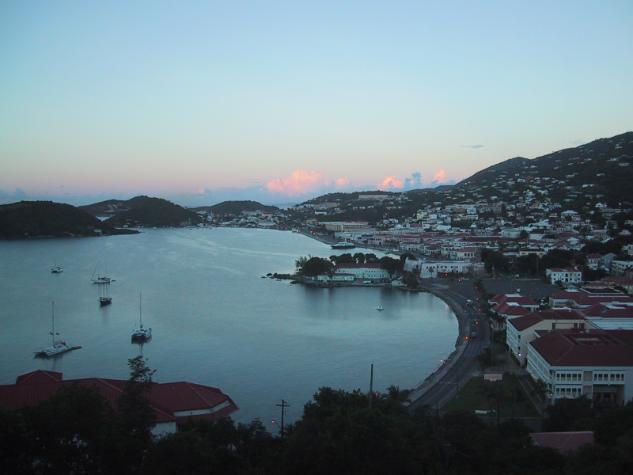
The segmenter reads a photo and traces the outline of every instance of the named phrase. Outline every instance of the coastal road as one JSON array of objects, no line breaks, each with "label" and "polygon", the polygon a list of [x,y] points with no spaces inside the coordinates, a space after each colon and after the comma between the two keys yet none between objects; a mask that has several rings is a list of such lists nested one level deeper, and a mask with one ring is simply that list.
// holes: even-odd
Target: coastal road
[{"label": "coastal road", "polygon": [[[438,370],[438,376],[422,394],[410,403],[409,408],[412,411],[425,406],[438,410],[442,408],[472,376],[479,372],[479,363],[477,357],[484,349],[490,345],[490,331],[488,323],[479,312],[478,306],[471,303],[476,300],[477,295],[472,280],[455,283],[446,282],[442,283],[433,282],[425,287],[444,300],[450,305],[460,321],[460,338],[465,338],[471,328],[477,328],[477,336],[468,340],[465,347],[456,360],[451,362],[449,367]],[[476,321],[480,321],[477,326]]]}]

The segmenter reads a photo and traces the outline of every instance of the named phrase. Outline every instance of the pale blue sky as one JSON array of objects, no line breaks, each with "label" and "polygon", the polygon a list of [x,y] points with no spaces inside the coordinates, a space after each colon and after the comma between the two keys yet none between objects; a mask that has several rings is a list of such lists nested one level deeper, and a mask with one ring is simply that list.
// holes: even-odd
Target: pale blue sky
[{"label": "pale blue sky", "polygon": [[422,172],[422,183],[461,179],[484,167],[519,154],[529,157],[633,129],[633,1],[293,2],[182,2],[4,1],[0,5],[0,195],[10,196],[19,187],[29,196],[45,194],[75,198],[96,195],[148,193],[210,200],[222,187],[238,196],[247,195],[273,201],[291,201],[307,194],[337,188],[374,188],[385,179],[395,187],[413,172]]}]

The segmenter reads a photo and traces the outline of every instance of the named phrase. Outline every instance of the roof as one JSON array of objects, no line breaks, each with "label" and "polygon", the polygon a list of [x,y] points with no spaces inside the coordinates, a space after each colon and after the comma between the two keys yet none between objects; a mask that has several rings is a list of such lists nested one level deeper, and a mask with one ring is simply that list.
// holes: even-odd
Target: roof
[{"label": "roof", "polygon": [[[175,382],[171,383],[152,383],[146,398],[154,412],[156,422],[167,422],[180,421],[190,417],[177,414],[186,411],[204,411],[203,418],[212,419],[217,419],[236,411],[238,407],[231,399],[218,388],[186,382]],[[0,385],[0,406],[13,410],[34,406],[48,399],[61,389],[76,386],[94,388],[108,401],[113,408],[117,408],[117,402],[125,387],[126,380],[99,378],[88,378],[63,380],[63,373],[38,370],[17,377],[16,384],[10,385]]]},{"label": "roof", "polygon": [[530,310],[524,307],[518,305],[514,305],[504,304],[496,307],[495,311],[500,315],[518,316],[522,316],[530,313]]},{"label": "roof", "polygon": [[593,431],[571,431],[569,432],[540,432],[530,433],[533,443],[538,446],[552,448],[564,454],[571,452],[586,444],[594,444],[594,435]]},{"label": "roof", "polygon": [[633,306],[623,305],[625,306],[619,306],[616,304],[597,304],[582,310],[582,312],[586,317],[593,318],[633,318]]},{"label": "roof", "polygon": [[552,366],[633,366],[633,331],[615,330],[595,330],[581,331],[563,330],[543,333],[529,344],[536,351]]},{"label": "roof", "polygon": [[522,331],[535,325],[543,321],[543,320],[537,313],[532,313],[527,315],[515,318],[509,320],[508,323],[517,329],[517,330]]}]

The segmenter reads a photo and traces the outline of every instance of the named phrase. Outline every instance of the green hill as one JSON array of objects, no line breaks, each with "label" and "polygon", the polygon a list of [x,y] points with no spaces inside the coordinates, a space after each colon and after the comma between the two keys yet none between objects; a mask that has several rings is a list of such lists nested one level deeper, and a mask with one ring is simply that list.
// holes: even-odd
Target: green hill
[{"label": "green hill", "polygon": [[44,201],[23,201],[0,206],[0,239],[16,239],[32,237],[60,237],[110,235],[131,232],[114,228],[111,224],[102,222],[84,211],[71,205]]},{"label": "green hill", "polygon": [[[225,201],[208,207],[204,207],[205,210],[209,210],[217,215],[236,215],[246,211],[247,212],[257,211],[268,212],[275,212],[279,210],[277,207],[264,205],[256,201],[243,200],[241,201]],[[201,209],[200,207],[195,209]]]},{"label": "green hill", "polygon": [[[130,226],[153,227],[175,227],[199,224],[202,220],[198,214],[164,199],[144,196],[138,196],[129,200],[121,202],[115,202],[116,206],[111,217],[106,222],[115,226],[121,226],[125,225]],[[100,208],[96,205],[101,205],[107,202],[103,202],[92,205],[88,205],[96,209]]]}]

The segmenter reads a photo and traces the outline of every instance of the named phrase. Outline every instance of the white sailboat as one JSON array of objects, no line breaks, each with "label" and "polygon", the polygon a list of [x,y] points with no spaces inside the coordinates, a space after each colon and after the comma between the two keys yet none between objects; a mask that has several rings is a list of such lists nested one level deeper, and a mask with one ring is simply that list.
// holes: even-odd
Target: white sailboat
[{"label": "white sailboat", "polygon": [[91,280],[93,284],[109,284],[115,280],[113,279],[106,275],[107,271],[102,275],[97,274],[97,270],[98,264],[95,268],[91,277]]},{"label": "white sailboat", "polygon": [[142,321],[142,294],[140,294],[139,299],[139,327],[132,332],[131,337],[132,342],[136,342],[143,343],[149,341],[152,337],[152,329],[144,327]]},{"label": "white sailboat", "polygon": [[59,336],[59,333],[55,331],[55,325],[54,302],[52,302],[52,327],[50,332],[51,338],[51,345],[40,350],[35,352],[35,357],[41,357],[46,358],[55,357],[67,352],[77,349],[82,348],[79,346],[69,346],[65,341],[61,340],[56,340],[56,336]]}]

